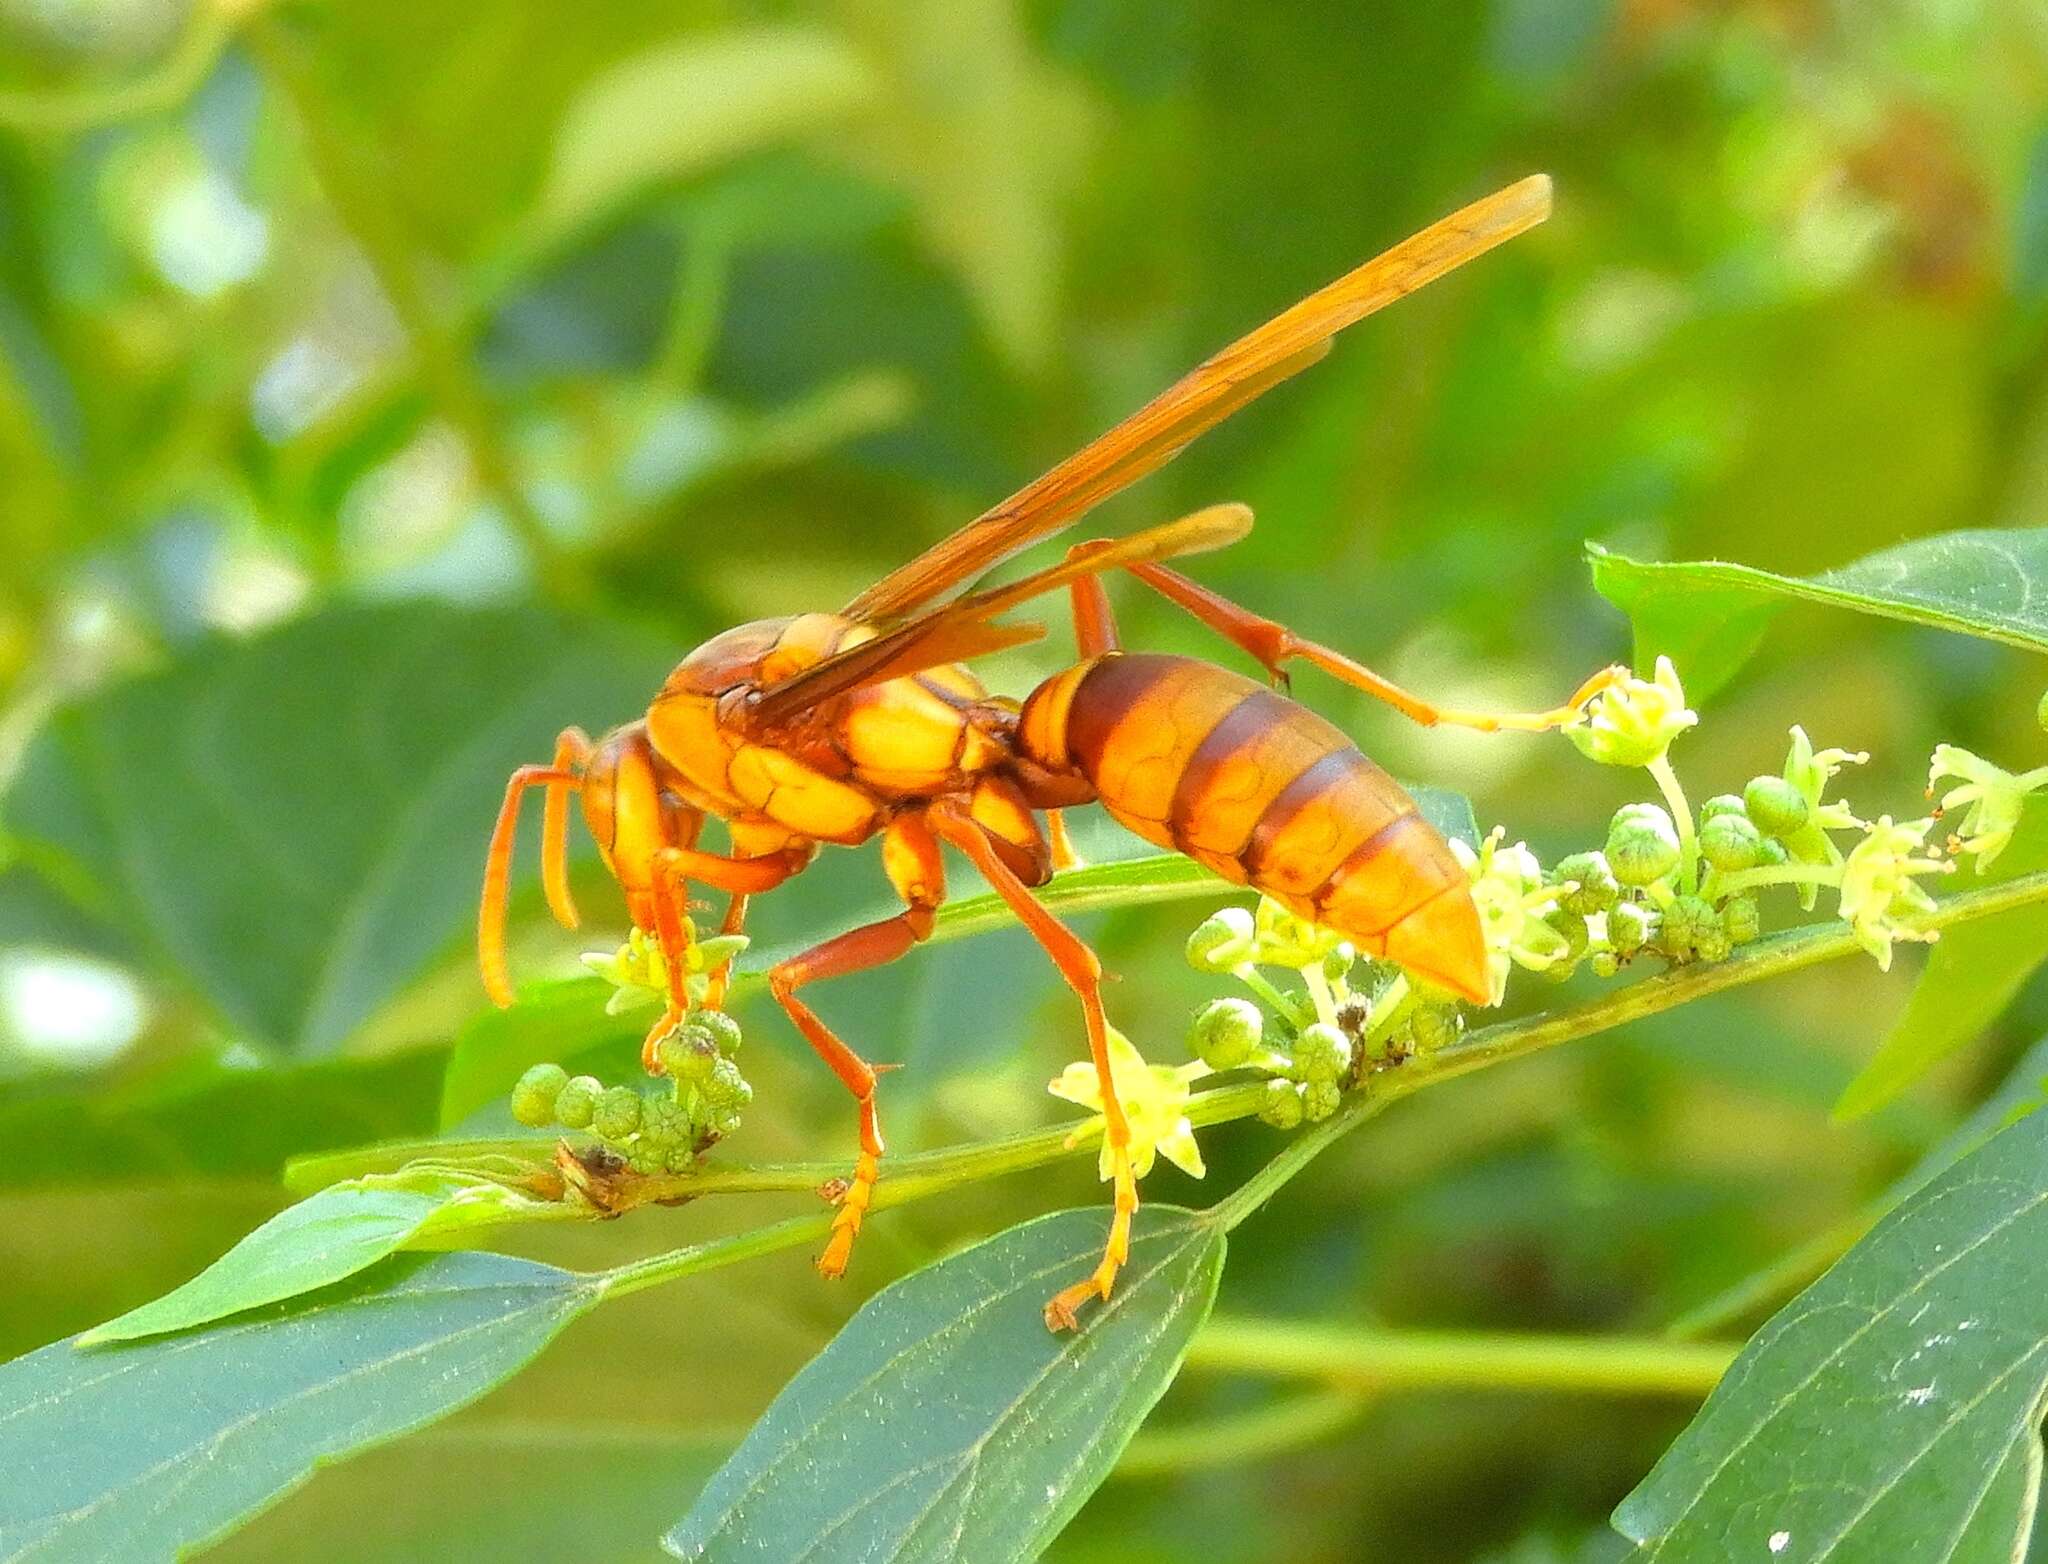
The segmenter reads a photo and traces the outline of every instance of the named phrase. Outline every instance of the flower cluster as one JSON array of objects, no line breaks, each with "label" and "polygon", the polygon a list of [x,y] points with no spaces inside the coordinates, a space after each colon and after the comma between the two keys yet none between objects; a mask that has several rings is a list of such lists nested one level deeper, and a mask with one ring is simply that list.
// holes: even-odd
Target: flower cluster
[{"label": "flower cluster", "polygon": [[623,1085],[606,1088],[594,1075],[571,1076],[559,1063],[539,1063],[525,1072],[513,1089],[510,1106],[517,1121],[536,1128],[556,1125],[573,1132],[587,1132],[637,1174],[687,1172],[710,1147],[736,1129],[753,1093],[733,1058],[742,1040],[739,1026],[721,1011],[696,1011],[662,1040],[656,1053],[664,1080],[641,1088]]},{"label": "flower cluster", "polygon": [[[1670,660],[1660,658],[1654,680],[1628,680],[1598,698],[1568,735],[1584,754],[1602,763],[1645,768],[1664,800],[1627,805],[1613,817],[1604,848],[1560,861],[1551,877],[1563,893],[1549,920],[1575,952],[1565,971],[1583,957],[1603,976],[1645,953],[1676,963],[1721,960],[1762,930],[1758,893],[1792,886],[1804,910],[1815,909],[1824,890],[1835,890],[1838,914],[1885,968],[1896,941],[1932,939],[1921,921],[1933,903],[1919,881],[1956,867],[1927,846],[1933,819],[1898,823],[1888,816],[1867,822],[1828,791],[1845,766],[1865,764],[1867,754],[1814,746],[1804,729],[1794,725],[1781,773],[1751,778],[1741,793],[1710,797],[1695,814],[1668,758],[1670,742],[1695,723]],[[1969,809],[1947,850],[1975,856],[1980,868],[2010,840],[2025,795],[2048,781],[2048,769],[2019,778],[1946,744],[1935,752],[1929,793],[1946,776],[1965,782],[1942,799],[1942,807]],[[1836,836],[1857,833],[1846,851]]]},{"label": "flower cluster", "polygon": [[[627,942],[611,952],[587,952],[581,957],[584,966],[613,986],[614,992],[607,1001],[607,1013],[620,1014],[630,1009],[667,1003],[667,961],[657,935],[636,927],[631,930]],[[692,921],[684,919],[686,946],[684,955],[686,991],[694,1004],[706,1002],[713,975],[747,948],[749,941],[745,935],[723,934],[700,938]]]},{"label": "flower cluster", "polygon": [[[1651,679],[1625,678],[1599,693],[1564,734],[1588,759],[1647,771],[1660,798],[1627,804],[1613,815],[1601,846],[1567,855],[1547,869],[1532,850],[1497,828],[1475,846],[1453,839],[1450,847],[1468,874],[1485,941],[1489,1003],[1499,1005],[1516,968],[1561,981],[1584,966],[1603,978],[1644,957],[1675,965],[1724,960],[1763,931],[1762,895],[1789,889],[1809,912],[1832,890],[1836,913],[1883,967],[1898,941],[1933,939],[1925,879],[1954,871],[1959,855],[1985,868],[2011,841],[2027,797],[2048,786],[2048,767],[2015,775],[1950,744],[1934,751],[1928,793],[1938,800],[1932,819],[1867,821],[1829,792],[1845,767],[1866,763],[1866,754],[1816,745],[1795,725],[1781,769],[1693,808],[1670,760],[1672,742],[1698,724],[1674,665],[1660,657]],[[1187,960],[1199,971],[1233,978],[1247,994],[1214,999],[1197,1011],[1188,1034],[1191,1065],[1147,1066],[1127,1040],[1117,1038],[1115,1076],[1146,1168],[1155,1148],[1194,1171],[1201,1165],[1184,1116],[1190,1082],[1209,1072],[1251,1070],[1268,1077],[1262,1118],[1283,1128],[1328,1117],[1372,1072],[1453,1041],[1464,1026],[1461,1006],[1383,962],[1364,960],[1339,936],[1266,897],[1254,909],[1227,907],[1206,918],[1187,941]],[[1076,1065],[1052,1085],[1055,1094],[1099,1109],[1093,1069]],[[1944,841],[1929,844],[1935,822],[1956,810],[1962,815]]]}]

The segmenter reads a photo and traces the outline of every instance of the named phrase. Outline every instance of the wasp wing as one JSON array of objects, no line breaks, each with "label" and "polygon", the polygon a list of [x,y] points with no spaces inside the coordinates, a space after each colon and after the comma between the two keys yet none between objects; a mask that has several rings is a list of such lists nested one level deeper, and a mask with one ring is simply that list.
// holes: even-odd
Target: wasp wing
[{"label": "wasp wing", "polygon": [[1033,640],[1044,633],[1039,625],[1004,626],[988,623],[994,616],[1079,579],[1131,564],[1175,558],[1222,548],[1241,539],[1252,526],[1252,511],[1240,504],[1223,504],[1099,545],[1011,583],[965,596],[837,653],[763,690],[748,707],[753,720],[772,725],[790,720],[826,700],[850,690]]},{"label": "wasp wing", "polygon": [[1550,213],[1550,181],[1537,174],[1497,192],[1431,225],[1305,299],[1206,361],[1159,396],[1060,465],[862,592],[842,612],[858,621],[886,620],[911,612],[1067,525],[1123,488],[1158,469],[1203,433],[1276,384],[1324,356],[1332,335],[1536,224]]}]

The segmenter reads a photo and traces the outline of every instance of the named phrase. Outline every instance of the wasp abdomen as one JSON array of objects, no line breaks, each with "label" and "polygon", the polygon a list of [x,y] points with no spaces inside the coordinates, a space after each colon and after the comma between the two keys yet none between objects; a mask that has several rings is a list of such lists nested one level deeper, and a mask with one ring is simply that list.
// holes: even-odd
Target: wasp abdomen
[{"label": "wasp abdomen", "polygon": [[1300,705],[1238,674],[1192,659],[1160,654],[1112,653],[1066,671],[1033,692],[1020,715],[1019,744],[1034,762],[1085,776],[1110,814],[1143,838],[1196,859],[1229,880],[1252,885],[1301,914],[1342,933],[1367,953],[1385,956],[1468,997],[1484,997],[1484,954],[1478,918],[1464,871],[1407,793],[1331,724]]}]

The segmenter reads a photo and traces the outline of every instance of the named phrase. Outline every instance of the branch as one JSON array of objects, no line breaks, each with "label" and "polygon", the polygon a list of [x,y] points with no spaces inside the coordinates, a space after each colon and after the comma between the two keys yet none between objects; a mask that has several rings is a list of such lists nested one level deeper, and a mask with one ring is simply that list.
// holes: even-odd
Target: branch
[{"label": "branch", "polygon": [[[1839,924],[1786,932],[1748,945],[1723,962],[1675,969],[1563,1011],[1484,1027],[1436,1051],[1402,1061],[1378,1073],[1335,1115],[1295,1137],[1244,1185],[1209,1208],[1217,1224],[1232,1229],[1336,1140],[1409,1093],[1628,1023],[1725,990],[1777,976],[1860,951],[1853,931]],[[899,1204],[1008,1172],[1038,1166],[1091,1144],[1101,1125],[1097,1118],[1070,1129],[1056,1128],[885,1163],[874,1207]],[[635,1292],[695,1272],[814,1240],[829,1230],[831,1213],[822,1212],[732,1238],[672,1251],[601,1273],[607,1292]],[[2048,870],[1939,900],[1923,922],[1936,930],[2048,901]],[[774,1168],[705,1168],[694,1173],[643,1181],[669,1200],[722,1190],[805,1187],[822,1165],[795,1164]],[[1263,1094],[1263,1082],[1218,1087],[1190,1098],[1188,1116],[1197,1125],[1250,1116]]]}]

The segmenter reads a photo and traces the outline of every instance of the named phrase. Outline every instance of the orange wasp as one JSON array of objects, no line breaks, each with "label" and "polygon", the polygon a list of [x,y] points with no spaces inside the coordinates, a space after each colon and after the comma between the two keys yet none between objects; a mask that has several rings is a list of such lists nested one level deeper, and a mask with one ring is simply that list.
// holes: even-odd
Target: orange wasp
[{"label": "orange wasp", "polygon": [[[1551,712],[1513,716],[1435,708],[1347,657],[1230,602],[1161,563],[1235,542],[1252,524],[1245,507],[1225,504],[1124,538],[1075,544],[1060,563],[1002,587],[947,596],[1170,460],[1196,437],[1325,354],[1336,332],[1538,223],[1549,213],[1549,181],[1527,178],[1428,227],[1232,344],[1082,451],[832,612],[757,621],[715,636],[678,664],[644,718],[591,742],[573,727],[561,736],[552,765],[523,767],[511,777],[488,855],[479,938],[484,985],[499,1006],[514,1002],[504,956],[504,919],[516,813],[526,788],[545,788],[543,883],[555,917],[574,927],[566,864],[567,807],[572,792],[635,921],[672,952],[684,949],[690,883],[727,892],[726,932],[742,927],[749,900],[809,866],[822,842],[850,846],[881,836],[883,869],[905,909],[776,964],[766,976],[773,996],[858,1102],[860,1151],[817,1268],[842,1275],[876,1183],[884,1147],[876,1107],[877,1072],[797,996],[807,984],[895,961],[929,935],[946,892],[941,843],[960,851],[1035,937],[1079,998],[1101,1090],[1114,1180],[1114,1214],[1098,1268],[1046,1304],[1048,1325],[1071,1329],[1083,1302],[1110,1296],[1138,1203],[1126,1121],[1112,1078],[1098,959],[1030,893],[1069,859],[1058,810],[1095,801],[1136,834],[1256,889],[1426,981],[1477,1003],[1486,999],[1482,929],[1465,872],[1408,795],[1331,724],[1256,681],[1194,659],[1122,650],[1101,577],[1122,568],[1243,649],[1283,686],[1287,662],[1306,660],[1423,723],[1534,730],[1566,723],[1612,671]],[[996,624],[1001,612],[1062,587],[1069,591],[1080,660],[1018,701],[989,694],[963,663],[1042,636],[1043,626]],[[689,1008],[681,961],[670,961],[668,1007],[648,1037],[646,1058]],[[726,823],[729,853],[696,846],[707,816]]]}]

